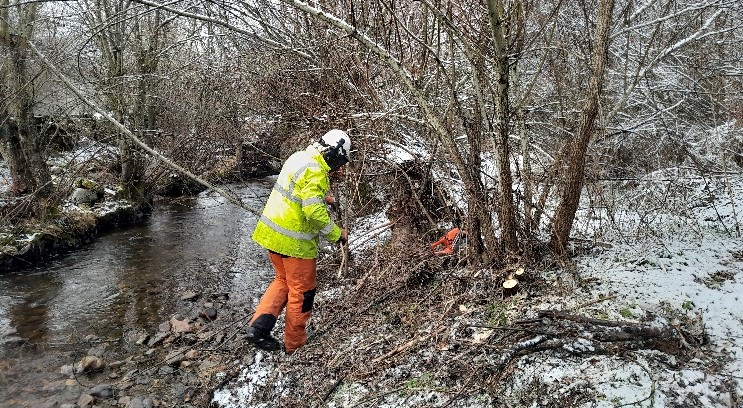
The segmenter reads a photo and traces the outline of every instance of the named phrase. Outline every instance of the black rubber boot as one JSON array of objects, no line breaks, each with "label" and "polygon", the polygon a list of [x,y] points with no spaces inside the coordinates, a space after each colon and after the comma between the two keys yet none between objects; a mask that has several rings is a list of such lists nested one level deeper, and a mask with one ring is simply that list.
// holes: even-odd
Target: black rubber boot
[{"label": "black rubber boot", "polygon": [[280,342],[269,334],[255,327],[251,326],[247,328],[247,333],[245,339],[256,347],[263,350],[268,351],[275,351],[279,350],[283,347]]}]

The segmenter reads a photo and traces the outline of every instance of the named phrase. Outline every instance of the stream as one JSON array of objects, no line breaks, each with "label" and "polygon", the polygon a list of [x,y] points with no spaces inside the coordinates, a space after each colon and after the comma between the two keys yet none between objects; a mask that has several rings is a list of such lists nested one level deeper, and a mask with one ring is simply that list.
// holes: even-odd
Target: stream
[{"label": "stream", "polygon": [[[229,294],[231,301],[250,303],[273,273],[263,250],[249,239],[257,217],[212,193],[204,193],[198,197],[158,201],[144,224],[108,232],[88,246],[20,271],[0,274],[0,406],[28,406],[32,400],[48,401],[59,386],[60,367],[80,359],[80,343],[92,337],[114,341],[131,331],[151,332],[177,312],[181,296],[188,291],[203,293],[209,291]],[[260,210],[274,181],[267,179],[230,187],[247,205]]]}]

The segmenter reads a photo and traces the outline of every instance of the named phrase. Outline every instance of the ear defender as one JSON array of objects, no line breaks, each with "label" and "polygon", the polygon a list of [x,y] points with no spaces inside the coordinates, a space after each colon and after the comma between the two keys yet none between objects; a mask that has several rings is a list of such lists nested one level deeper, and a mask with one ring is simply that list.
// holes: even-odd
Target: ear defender
[{"label": "ear defender", "polygon": [[345,140],[340,139],[336,146],[328,146],[323,153],[323,157],[328,165],[332,170],[336,170],[347,163],[348,163],[347,155],[343,148]]}]

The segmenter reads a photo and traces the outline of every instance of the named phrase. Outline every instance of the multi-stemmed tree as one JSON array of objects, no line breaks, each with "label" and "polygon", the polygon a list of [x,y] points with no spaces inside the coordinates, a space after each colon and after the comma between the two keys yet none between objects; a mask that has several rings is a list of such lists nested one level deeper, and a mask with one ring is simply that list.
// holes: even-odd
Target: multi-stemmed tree
[{"label": "multi-stemmed tree", "polygon": [[9,0],[1,0],[0,5],[0,78],[0,143],[0,154],[8,166],[12,177],[12,191],[19,193],[32,193],[38,197],[45,197],[51,192],[50,173],[44,157],[45,151],[34,118],[39,70],[33,63],[27,43],[34,35],[36,18],[39,14],[40,3],[22,4],[10,4]]}]

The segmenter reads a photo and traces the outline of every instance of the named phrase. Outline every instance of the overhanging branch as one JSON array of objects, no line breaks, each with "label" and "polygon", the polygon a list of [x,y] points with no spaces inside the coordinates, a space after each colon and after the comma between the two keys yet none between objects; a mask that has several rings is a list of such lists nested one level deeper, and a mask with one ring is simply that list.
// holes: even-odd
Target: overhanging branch
[{"label": "overhanging branch", "polygon": [[35,53],[46,67],[56,76],[83,102],[102,116],[111,123],[124,135],[130,139],[138,146],[147,153],[168,167],[190,178],[200,184],[216,192],[232,203],[258,216],[262,215],[259,211],[246,205],[241,199],[231,192],[215,186],[184,168],[173,162],[158,152],[147,145],[134,135],[131,131],[92,101],[83,95],[81,91],[70,82],[35,46],[31,41],[28,41],[29,48]]}]

